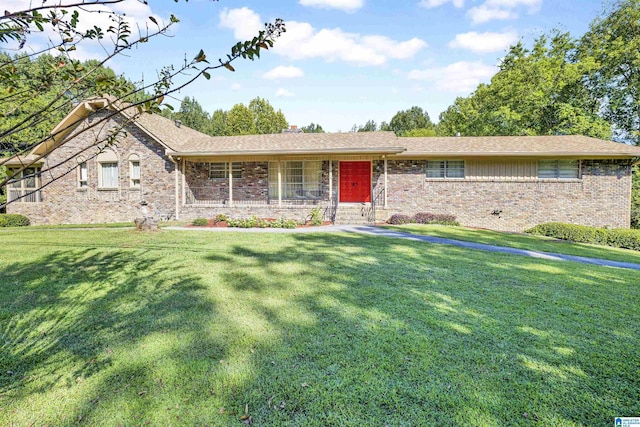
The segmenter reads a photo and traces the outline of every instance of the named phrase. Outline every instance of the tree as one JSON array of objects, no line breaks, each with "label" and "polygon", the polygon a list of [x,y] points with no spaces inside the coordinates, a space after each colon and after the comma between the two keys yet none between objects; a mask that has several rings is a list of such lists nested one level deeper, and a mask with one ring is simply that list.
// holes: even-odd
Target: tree
[{"label": "tree", "polygon": [[600,101],[600,113],[615,126],[616,135],[619,139],[640,144],[640,54],[640,2],[636,0],[617,0],[608,9],[605,16],[595,19],[590,25],[589,29],[580,40],[579,53],[580,60],[590,66],[587,77],[588,87],[594,98]]},{"label": "tree", "polygon": [[256,134],[256,125],[253,113],[248,107],[241,103],[235,105],[228,111],[226,121],[226,135],[251,135]]},{"label": "tree", "polygon": [[589,67],[576,59],[577,44],[567,33],[554,32],[551,37],[543,36],[536,40],[531,50],[525,49],[521,43],[512,46],[502,62],[499,71],[492,79],[490,84],[481,84],[469,97],[459,98],[441,115],[437,130],[441,135],[455,135],[459,133],[468,136],[491,135],[530,135],[579,134],[608,139],[611,135],[610,123],[598,116],[599,103],[590,94],[582,80]]},{"label": "tree", "polygon": [[255,133],[260,134],[270,134],[279,133],[288,127],[288,122],[281,111],[276,112],[269,102],[268,100],[258,97],[252,100],[251,100],[248,107],[253,115],[255,127]]},{"label": "tree", "polygon": [[180,120],[184,125],[201,132],[206,133],[210,125],[210,118],[208,113],[204,111],[202,107],[195,98],[185,97],[182,102],[178,113],[174,114],[173,118]]},{"label": "tree", "polygon": [[324,131],[321,125],[313,123],[310,123],[308,126],[304,126],[301,128],[304,133],[324,133]]},{"label": "tree", "polygon": [[218,109],[213,112],[207,133],[213,136],[227,136],[227,114],[223,109]]},{"label": "tree", "polygon": [[368,120],[365,124],[364,126],[360,126],[357,131],[360,132],[373,132],[377,130],[377,125],[375,121],[373,120]]},{"label": "tree", "polygon": [[403,136],[406,132],[417,129],[433,129],[434,125],[431,121],[428,113],[418,106],[414,106],[407,110],[400,111],[394,115],[389,124],[389,128],[395,132],[397,136]]},{"label": "tree", "polygon": [[[92,142],[99,149],[116,142],[129,122],[144,113],[160,113],[165,96],[176,92],[201,77],[209,79],[212,71],[223,68],[234,71],[231,63],[240,58],[253,60],[259,57],[261,50],[272,47],[275,39],[286,29],[280,18],[269,24],[252,39],[233,46],[229,54],[214,65],[209,62],[204,51],[200,49],[191,60],[187,60],[179,67],[168,66],[159,71],[157,81],[131,87],[129,82],[114,75],[98,75],[110,60],[167,32],[169,28],[180,21],[172,14],[166,24],[151,16],[146,24],[139,26],[135,34],[124,14],[104,9],[125,0],[62,1],[48,3],[44,2],[21,11],[6,11],[0,18],[0,44],[15,44],[17,48],[26,51],[31,37],[36,33],[48,31],[50,43],[40,49],[30,48],[31,53],[8,57],[4,54],[0,59],[0,81],[5,89],[0,95],[0,115],[9,116],[16,113],[18,105],[24,107],[18,120],[0,120],[0,145],[7,154],[22,154],[44,141],[58,135],[48,135],[33,139],[28,139],[28,132],[53,116],[67,113],[77,101],[93,96],[108,93],[114,97],[110,113],[93,122],[89,127],[63,129],[59,132],[70,132],[69,138],[102,125],[124,109],[134,114]],[[56,54],[44,81],[20,72],[24,63],[47,52]],[[104,50],[102,58],[89,64],[73,59],[72,51],[92,40],[97,41]],[[95,7],[101,7],[101,16],[107,16],[109,24],[103,28],[97,25],[87,30],[80,30],[79,23],[95,12]],[[33,159],[0,180],[0,187],[4,187],[9,180],[21,175],[22,171],[41,159]],[[55,180],[72,171],[49,168],[46,172]],[[40,98],[44,84],[45,89],[54,88],[44,99]],[[15,141],[29,141],[16,147]],[[1,167],[7,160],[0,160]],[[27,102],[38,99],[31,105]]]},{"label": "tree", "polygon": [[428,129],[426,128],[421,128],[417,129],[413,129],[406,132],[405,132],[403,136],[408,137],[435,137],[436,135],[436,130],[433,128]]}]

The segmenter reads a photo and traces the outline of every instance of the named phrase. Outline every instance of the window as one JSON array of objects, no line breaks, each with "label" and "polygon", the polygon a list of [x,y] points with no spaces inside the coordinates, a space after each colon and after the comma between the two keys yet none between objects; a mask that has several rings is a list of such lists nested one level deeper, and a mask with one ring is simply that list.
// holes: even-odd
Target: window
[{"label": "window", "polygon": [[138,156],[134,154],[130,156],[129,161],[129,165],[130,187],[133,188],[140,188],[140,161]]},{"label": "window", "polygon": [[577,179],[580,177],[580,162],[576,160],[540,160],[538,163],[538,178],[545,179],[543,178]]},{"label": "window", "polygon": [[88,188],[88,184],[87,163],[83,161],[79,163],[78,168],[78,188]]},{"label": "window", "polygon": [[426,176],[428,178],[465,178],[465,164],[463,160],[439,160],[437,161],[427,161]]},{"label": "window", "polygon": [[[209,163],[209,179],[229,179],[229,173],[228,169],[229,163],[225,162],[216,162],[212,163]],[[242,162],[232,162],[232,179],[240,179],[242,176]]]},{"label": "window", "polygon": [[[281,163],[280,168],[282,175],[282,198],[287,199],[317,199],[321,197],[322,165],[322,161],[287,161]],[[271,162],[269,165],[269,189],[271,198],[278,198],[278,162]]]},{"label": "window", "polygon": [[[39,182],[39,175],[40,173],[38,168],[27,168],[20,172],[8,183],[8,201],[31,202],[41,202],[40,193],[37,189]],[[11,175],[14,172],[10,170],[8,171]]]},{"label": "window", "polygon": [[113,189],[118,187],[119,180],[118,179],[118,162],[105,162],[100,164],[100,178],[99,187],[102,188]]}]

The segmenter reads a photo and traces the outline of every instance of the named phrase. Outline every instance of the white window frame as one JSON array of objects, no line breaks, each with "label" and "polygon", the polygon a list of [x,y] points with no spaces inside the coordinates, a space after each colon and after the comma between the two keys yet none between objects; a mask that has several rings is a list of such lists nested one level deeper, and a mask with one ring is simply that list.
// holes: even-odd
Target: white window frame
[{"label": "white window frame", "polygon": [[80,161],[78,164],[78,172],[77,179],[78,177],[77,184],[79,189],[86,189],[88,186],[88,175],[87,162],[85,161]]},{"label": "white window frame", "polygon": [[[322,178],[323,164],[322,160],[305,161],[301,160],[297,161],[282,161],[280,167],[282,178],[282,199],[295,200],[316,200],[322,198]],[[278,198],[278,162],[269,162],[269,194],[272,199]]]},{"label": "white window frame", "polygon": [[[426,168],[425,175],[427,179],[465,179],[466,175],[466,165],[464,160],[426,160]],[[453,173],[453,170],[462,171],[462,176]],[[462,167],[453,167],[454,162],[457,165],[461,163]]]},{"label": "white window frame", "polygon": [[[119,163],[116,161],[104,161],[98,163],[99,167],[99,189],[108,190],[113,190],[119,188]],[[116,186],[111,186],[104,184],[104,170],[107,165],[115,165],[115,180]]]},{"label": "white window frame", "polygon": [[[36,167],[27,167],[7,183],[7,191],[8,201],[13,201],[27,203],[32,203],[41,202],[40,193],[40,168]],[[28,185],[28,180],[33,179],[33,186]],[[11,170],[8,170],[8,174],[16,173]]]},{"label": "white window frame", "polygon": [[141,164],[139,158],[131,158],[129,161],[130,185],[131,188],[137,189],[141,187]]},{"label": "white window frame", "polygon": [[537,175],[538,179],[574,180],[582,178],[582,162],[579,160],[569,160],[547,159],[539,160],[537,164]]},{"label": "white window frame", "polygon": [[[208,162],[209,168],[209,179],[215,180],[220,179],[220,180],[229,178],[229,162]],[[231,170],[232,178],[235,179],[242,179],[242,162],[232,162]]]}]

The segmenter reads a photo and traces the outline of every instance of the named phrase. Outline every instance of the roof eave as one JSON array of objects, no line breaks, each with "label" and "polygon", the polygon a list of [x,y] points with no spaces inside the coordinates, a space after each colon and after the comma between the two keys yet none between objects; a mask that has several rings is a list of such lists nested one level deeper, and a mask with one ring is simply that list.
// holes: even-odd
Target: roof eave
[{"label": "roof eave", "polygon": [[603,159],[628,159],[640,156],[640,153],[628,153],[584,152],[424,152],[406,151],[399,154],[398,157],[406,158],[421,157],[443,158],[444,157],[469,158],[492,158],[499,157],[522,158],[580,158]]},{"label": "roof eave", "polygon": [[320,149],[273,150],[244,150],[216,152],[214,151],[205,151],[167,152],[168,155],[174,157],[227,157],[250,156],[282,156],[289,155],[293,156],[298,155],[380,155],[400,154],[407,149],[402,147],[386,147],[384,148],[342,148]]}]

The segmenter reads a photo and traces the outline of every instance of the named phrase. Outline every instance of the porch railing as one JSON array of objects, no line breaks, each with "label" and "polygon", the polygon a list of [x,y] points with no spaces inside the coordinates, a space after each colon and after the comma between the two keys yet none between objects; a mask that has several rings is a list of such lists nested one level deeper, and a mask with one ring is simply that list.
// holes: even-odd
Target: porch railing
[{"label": "porch railing", "polygon": [[[203,187],[187,187],[185,193],[185,203],[188,205],[213,205],[226,206],[232,204],[235,206],[242,205],[271,205],[278,204],[280,200],[275,192],[271,192],[266,188],[261,188],[245,186],[234,186],[232,190],[231,199],[227,188]],[[281,199],[283,205],[317,205],[330,203],[328,192],[328,187],[324,186],[310,190],[301,189],[298,191],[289,191],[284,194]]]}]

